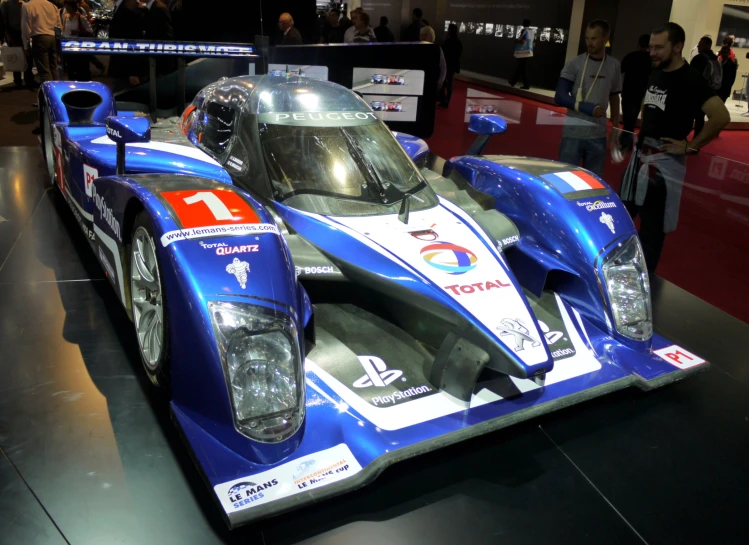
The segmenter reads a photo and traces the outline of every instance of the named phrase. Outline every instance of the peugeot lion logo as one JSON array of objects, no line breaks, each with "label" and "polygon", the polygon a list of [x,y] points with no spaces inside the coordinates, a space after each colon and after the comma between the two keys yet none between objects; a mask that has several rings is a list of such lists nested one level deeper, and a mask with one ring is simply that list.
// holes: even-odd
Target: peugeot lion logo
[{"label": "peugeot lion logo", "polygon": [[532,347],[536,347],[540,346],[540,342],[530,335],[528,329],[524,326],[520,320],[515,320],[506,318],[500,321],[502,325],[496,328],[501,331],[500,336],[514,336],[515,346],[515,351],[518,352],[524,350],[526,341],[530,343]]},{"label": "peugeot lion logo", "polygon": [[354,388],[379,387],[384,387],[389,385],[402,376],[403,372],[399,370],[387,370],[387,365],[381,358],[374,356],[357,356],[366,373],[366,374],[353,383]]}]

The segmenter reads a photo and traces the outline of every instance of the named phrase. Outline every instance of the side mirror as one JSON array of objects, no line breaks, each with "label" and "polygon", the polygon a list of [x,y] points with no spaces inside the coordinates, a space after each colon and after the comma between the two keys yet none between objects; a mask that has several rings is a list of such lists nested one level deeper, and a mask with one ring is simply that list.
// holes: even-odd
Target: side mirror
[{"label": "side mirror", "polygon": [[505,119],[499,115],[491,114],[471,114],[468,130],[479,135],[469,149],[467,155],[480,155],[486,145],[491,137],[496,134],[503,134],[507,129],[507,125]]},{"label": "side mirror", "polygon": [[117,147],[117,175],[125,175],[125,145],[128,143],[134,143],[149,142],[151,137],[151,131],[150,120],[145,117],[133,117],[111,116],[106,118],[106,131],[108,138],[116,143]]}]

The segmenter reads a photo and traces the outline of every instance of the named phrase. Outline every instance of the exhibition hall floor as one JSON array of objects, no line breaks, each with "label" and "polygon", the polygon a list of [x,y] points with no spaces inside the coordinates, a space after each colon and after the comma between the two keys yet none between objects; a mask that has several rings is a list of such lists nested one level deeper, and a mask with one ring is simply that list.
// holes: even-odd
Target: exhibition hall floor
[{"label": "exhibition hall floor", "polygon": [[47,186],[40,151],[31,146],[0,148],[0,430],[0,543],[18,544],[70,543],[75,544],[227,543],[256,544],[373,544],[604,543],[608,544],[749,543],[749,442],[749,369],[746,356],[749,327],[668,282],[655,279],[655,330],[711,362],[711,368],[682,382],[648,393],[626,390],[398,464],[386,470],[373,484],[338,498],[229,533],[168,416],[167,406],[155,394],[141,367],[133,330],[59,192]]}]

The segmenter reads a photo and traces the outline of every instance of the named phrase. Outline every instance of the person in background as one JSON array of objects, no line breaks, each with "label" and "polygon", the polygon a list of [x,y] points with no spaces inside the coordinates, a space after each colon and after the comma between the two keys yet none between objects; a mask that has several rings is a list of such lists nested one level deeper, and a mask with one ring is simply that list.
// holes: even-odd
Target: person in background
[{"label": "person in background", "polygon": [[353,25],[351,19],[347,16],[347,12],[345,8],[341,11],[342,15],[340,19],[340,26],[343,28],[344,32]]},{"label": "person in background", "polygon": [[[144,32],[144,15],[136,0],[122,0],[115,4],[114,12],[109,27],[109,39],[123,41],[143,38]],[[138,85],[143,74],[148,72],[147,64],[141,56],[113,55],[109,57],[109,74],[113,79],[114,90],[118,91],[126,88],[130,85]]]},{"label": "person in background", "polygon": [[[0,37],[5,36],[5,40],[10,47],[21,47],[25,49],[23,43],[21,25],[23,3],[19,0],[3,0],[0,3],[0,11],[5,24],[5,32]],[[38,87],[33,74],[33,61],[31,57],[27,55],[26,60],[27,68],[25,72],[13,72],[13,77],[15,85],[19,87],[23,85],[32,89]]]},{"label": "person in background", "polygon": [[360,7],[351,11],[351,24],[346,30],[344,34],[344,43],[353,43],[353,38],[357,31],[356,28],[357,21],[360,14],[363,13],[363,9]]},{"label": "person in background", "polygon": [[[65,0],[63,11],[61,18],[62,32],[62,36],[67,37],[92,36],[92,29],[85,15],[80,12],[77,0]],[[89,67],[90,60],[87,55],[68,54],[64,60],[66,70],[68,79],[75,81],[91,81],[91,73]]]},{"label": "person in background", "polygon": [[517,60],[516,69],[514,76],[509,82],[510,86],[513,88],[522,76],[524,86],[520,89],[529,90],[530,86],[527,70],[528,61],[533,55],[535,36],[535,32],[530,28],[531,20],[526,18],[523,22],[523,26],[518,36],[515,41],[515,50],[514,55]]},{"label": "person in background", "polygon": [[446,73],[444,83],[441,89],[439,106],[446,108],[448,107],[451,99],[453,87],[454,75],[460,72],[460,62],[463,47],[458,37],[458,25],[452,22],[448,27],[447,35],[442,45],[442,50],[446,65]]},{"label": "person in background", "polygon": [[320,43],[343,43],[344,39],[345,30],[341,24],[339,19],[340,13],[338,9],[334,8],[327,13],[327,23],[324,28],[320,41]]},{"label": "person in background", "polygon": [[377,40],[375,33],[370,24],[370,18],[368,14],[362,11],[358,14],[354,28],[355,30],[352,39],[352,43],[365,42],[376,42]]},{"label": "person in background", "polygon": [[624,132],[621,136],[622,147],[631,150],[633,142],[633,133],[635,129],[638,116],[641,110],[652,65],[649,50],[650,34],[642,34],[638,41],[638,49],[626,55],[621,63],[621,70],[623,78],[622,91],[622,115]]},{"label": "person in background", "polygon": [[[174,30],[172,25],[171,14],[166,4],[161,0],[149,0],[146,4],[146,8],[144,24],[145,36],[146,40],[161,41],[174,41]],[[175,58],[165,57],[156,57],[156,71],[157,75],[164,75],[177,70],[177,63]]]},{"label": "person in background", "polygon": [[585,34],[587,52],[572,59],[564,65],[558,83],[555,98],[556,104],[567,108],[568,112],[563,129],[559,161],[576,166],[582,166],[602,177],[607,155],[607,107],[610,106],[613,128],[611,140],[612,145],[618,145],[618,139],[615,133],[619,128],[620,106],[620,94],[622,89],[620,61],[606,54],[605,47],[609,39],[610,27],[606,21],[598,19],[588,23]]},{"label": "person in background", "polygon": [[[621,185],[620,196],[632,217],[640,216],[639,236],[649,275],[654,275],[663,247],[666,234],[675,230],[677,226],[682,189],[686,170],[686,155],[699,153],[700,149],[717,137],[722,129],[731,121],[727,108],[704,78],[691,67],[682,56],[685,40],[685,31],[678,24],[669,22],[655,29],[651,34],[650,53],[653,65],[644,102],[640,135],[636,151],[632,155]],[[691,131],[695,111],[699,107],[709,118],[703,130],[690,143],[686,139]]]},{"label": "person in background", "polygon": [[732,48],[733,42],[731,36],[724,38],[723,45],[718,56],[719,61],[722,67],[722,75],[723,77],[721,87],[718,92],[718,95],[725,104],[730,95],[737,76],[738,66],[738,61]]},{"label": "person in background", "polygon": [[294,26],[294,20],[290,13],[282,13],[279,17],[278,25],[282,35],[279,45],[302,45],[303,43],[302,37],[299,31]]},{"label": "person in background", "polygon": [[22,11],[21,26],[23,46],[34,60],[41,82],[55,80],[57,75],[57,54],[56,35],[57,29],[61,29],[61,23],[58,9],[49,0],[29,0],[22,4]]},{"label": "person in background", "polygon": [[416,42],[420,40],[420,31],[425,25],[423,21],[423,12],[419,7],[413,9],[412,14],[412,21],[411,23],[402,34],[402,41],[409,42]]},{"label": "person in background", "polygon": [[[440,70],[440,74],[439,74],[437,87],[438,93],[442,88],[446,77],[447,67],[445,57],[441,47],[439,47],[440,61],[439,60]],[[425,42],[434,43],[436,38],[435,32],[433,28],[429,26],[426,26],[421,29],[420,33],[419,40]]]},{"label": "person in background", "polygon": [[693,60],[696,56],[700,54],[699,47],[700,42],[706,38],[710,39],[712,42],[712,38],[710,34],[705,34],[700,40],[691,51],[690,54],[689,61]]},{"label": "person in background", "polygon": [[[703,37],[699,43],[699,54],[691,60],[690,65],[693,68],[704,77],[711,89],[717,93],[721,88],[722,84],[722,67],[717,57],[711,49],[713,44],[712,39],[708,37]],[[695,110],[695,120],[694,129],[696,137],[702,131],[705,121],[705,116],[700,107]]]},{"label": "person in background", "polygon": [[380,25],[374,29],[374,32],[378,42],[394,42],[395,40],[393,32],[388,28],[389,21],[387,16],[381,16],[380,21]]}]

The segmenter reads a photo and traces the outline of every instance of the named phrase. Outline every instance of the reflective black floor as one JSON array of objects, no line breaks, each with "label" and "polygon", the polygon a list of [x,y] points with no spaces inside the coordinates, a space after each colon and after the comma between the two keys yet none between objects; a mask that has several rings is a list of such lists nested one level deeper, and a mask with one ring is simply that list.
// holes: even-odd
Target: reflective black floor
[{"label": "reflective black floor", "polygon": [[433,544],[644,543],[749,543],[749,328],[670,284],[656,283],[656,325],[661,333],[713,362],[712,370],[653,393],[621,392],[388,468],[373,485],[333,500],[229,533],[175,432],[163,402],[153,392],[139,365],[132,330],[58,192],[46,189],[39,153],[35,148],[0,148],[0,218],[0,272],[0,543],[193,544],[232,543]]}]

